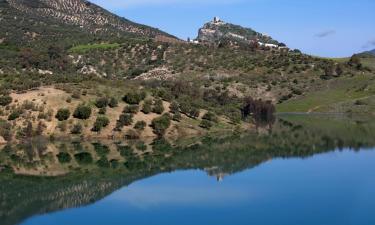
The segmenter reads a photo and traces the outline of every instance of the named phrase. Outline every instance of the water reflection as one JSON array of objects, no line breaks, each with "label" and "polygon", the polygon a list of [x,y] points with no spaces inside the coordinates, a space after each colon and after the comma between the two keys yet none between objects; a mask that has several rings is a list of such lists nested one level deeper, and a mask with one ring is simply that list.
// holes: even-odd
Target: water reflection
[{"label": "water reflection", "polygon": [[[52,143],[41,140],[34,140],[33,142],[16,146],[5,146],[0,152],[0,159],[2,171],[0,177],[0,224],[14,225],[32,216],[90,204],[100,200],[117,190],[115,197],[109,197],[104,201],[113,201],[119,204],[126,202],[130,206],[134,206],[145,209],[163,205],[203,205],[207,204],[219,206],[231,203],[235,204],[246,203],[266,194],[252,184],[255,190],[244,189],[237,186],[217,186],[217,180],[232,179],[230,175],[262,164],[276,158],[307,157],[317,154],[345,148],[357,150],[375,147],[375,122],[361,118],[331,117],[307,117],[299,115],[283,115],[273,126],[265,128],[258,127],[257,132],[250,132],[246,134],[234,134],[221,137],[205,137],[198,140],[184,141],[180,143],[170,143],[164,139],[147,142],[117,143],[56,142]],[[190,173],[195,174],[197,169],[205,173],[198,172],[200,176],[175,173],[168,175],[168,182],[162,183],[159,176],[157,184],[153,184],[150,178],[136,188],[119,189],[132,183],[161,173],[193,169]],[[192,184],[190,179],[185,183],[180,179],[184,177],[194,177],[197,181]],[[180,181],[181,185],[169,185],[171,180]],[[202,181],[207,179],[205,174],[212,176],[209,183]],[[40,175],[63,175],[56,177],[41,177]],[[39,176],[24,177],[13,173]],[[215,192],[210,191],[215,187]]]}]

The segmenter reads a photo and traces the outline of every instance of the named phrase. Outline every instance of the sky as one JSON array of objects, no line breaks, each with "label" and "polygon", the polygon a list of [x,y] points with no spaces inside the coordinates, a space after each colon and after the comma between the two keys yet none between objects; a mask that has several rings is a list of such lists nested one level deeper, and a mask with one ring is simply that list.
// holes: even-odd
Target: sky
[{"label": "sky", "polygon": [[375,0],[90,0],[95,3],[118,15],[136,22],[156,27],[182,39],[193,38],[197,36],[198,30],[205,23],[212,20],[213,16],[218,16],[224,21],[251,28],[259,32],[267,34],[279,41],[285,43],[291,48],[299,49],[308,54],[325,57],[345,57],[350,56],[354,53],[362,52],[366,50],[375,49]]}]

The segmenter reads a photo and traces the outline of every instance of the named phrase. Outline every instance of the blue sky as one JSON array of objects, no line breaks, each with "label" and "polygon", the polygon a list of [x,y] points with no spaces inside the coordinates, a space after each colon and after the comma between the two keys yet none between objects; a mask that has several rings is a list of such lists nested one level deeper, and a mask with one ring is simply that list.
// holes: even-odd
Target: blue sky
[{"label": "blue sky", "polygon": [[156,27],[185,40],[188,37],[196,38],[198,30],[204,23],[210,21],[214,16],[218,16],[225,21],[252,28],[260,32],[265,33],[293,48],[297,48],[308,54],[330,57],[338,57],[349,56],[354,53],[375,48],[375,0],[370,0],[91,0],[95,3],[119,15],[136,22]]}]

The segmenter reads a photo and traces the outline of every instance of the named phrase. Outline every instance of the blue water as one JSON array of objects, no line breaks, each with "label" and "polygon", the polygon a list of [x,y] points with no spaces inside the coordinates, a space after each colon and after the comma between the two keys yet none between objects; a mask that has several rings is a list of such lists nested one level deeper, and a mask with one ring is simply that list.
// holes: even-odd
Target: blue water
[{"label": "blue water", "polygon": [[258,167],[224,177],[223,181],[218,182],[216,177],[210,177],[203,171],[179,171],[168,174],[163,174],[139,181],[121,189],[104,199],[89,206],[45,215],[36,216],[25,221],[23,225],[135,225],[246,225],[250,224],[263,225],[375,225],[375,151],[366,150],[357,153],[352,151],[335,152],[319,155],[306,159],[278,159],[267,162]]}]

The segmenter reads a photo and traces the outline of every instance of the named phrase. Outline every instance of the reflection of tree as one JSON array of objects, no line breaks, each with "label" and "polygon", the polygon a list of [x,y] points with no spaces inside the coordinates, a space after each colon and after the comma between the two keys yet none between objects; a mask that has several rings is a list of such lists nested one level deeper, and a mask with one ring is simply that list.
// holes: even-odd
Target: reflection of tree
[{"label": "reflection of tree", "polygon": [[[286,116],[278,120],[274,125],[272,131],[268,134],[261,135],[254,133],[224,137],[206,137],[201,139],[199,143],[183,147],[173,146],[165,140],[157,140],[152,144],[153,152],[142,155],[135,154],[131,147],[127,145],[115,145],[117,150],[123,159],[119,164],[117,169],[92,169],[96,164],[90,165],[90,172],[85,172],[85,168],[63,177],[47,178],[18,176],[7,173],[0,174],[0,221],[5,225],[13,225],[33,215],[55,211],[68,208],[86,205],[99,200],[116,190],[137,180],[165,172],[187,169],[198,169],[205,170],[210,175],[220,178],[224,175],[229,175],[247,169],[255,167],[264,162],[274,158],[303,157],[308,157],[313,155],[338,149],[348,148],[357,149],[375,146],[375,140],[372,135],[375,128],[373,123],[354,122],[348,119],[338,120],[330,118],[326,120],[319,118],[304,119],[299,116]],[[60,145],[59,149],[75,153],[87,150],[84,143],[75,143],[71,144]],[[109,151],[107,146],[99,143],[91,144],[96,154],[102,157],[106,156]],[[13,151],[9,150],[1,151],[1,158]]]}]

